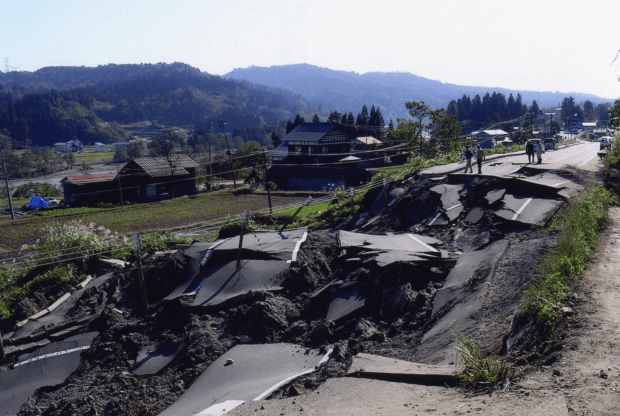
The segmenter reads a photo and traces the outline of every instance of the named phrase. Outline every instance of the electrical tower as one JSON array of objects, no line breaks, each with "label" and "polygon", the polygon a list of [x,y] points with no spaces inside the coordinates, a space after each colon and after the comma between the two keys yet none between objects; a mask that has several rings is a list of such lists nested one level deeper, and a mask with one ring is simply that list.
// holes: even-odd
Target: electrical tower
[{"label": "electrical tower", "polygon": [[13,67],[9,65],[9,58],[7,57],[5,57],[5,73],[7,73],[11,71],[15,71],[16,70],[20,68],[18,67]]}]

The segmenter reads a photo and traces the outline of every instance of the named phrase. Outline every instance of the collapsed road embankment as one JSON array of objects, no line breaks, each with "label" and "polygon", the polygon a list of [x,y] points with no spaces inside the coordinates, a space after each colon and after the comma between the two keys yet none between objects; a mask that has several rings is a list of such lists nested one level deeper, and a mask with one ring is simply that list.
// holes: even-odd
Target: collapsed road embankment
[{"label": "collapsed road embankment", "polygon": [[[34,316],[3,336],[9,354],[0,381],[14,380],[22,395],[5,392],[6,409],[21,409],[19,415],[122,414],[132,415],[189,414],[243,409],[247,402],[300,395],[313,391],[329,379],[350,375],[353,361],[378,356],[426,364],[407,380],[433,380],[423,374],[431,369],[444,377],[446,366],[455,366],[452,330],[471,338],[485,352],[505,353],[527,346],[528,336],[522,325],[521,293],[536,276],[536,260],[555,245],[555,233],[541,230],[563,203],[582,186],[579,176],[570,170],[549,172],[531,169],[514,172],[511,177],[458,175],[435,178],[411,177],[392,186],[386,199],[382,194],[353,218],[333,230],[304,229],[246,234],[239,254],[239,236],[212,242],[197,242],[173,252],[157,253],[142,261],[150,308],[147,312],[141,305],[137,268],[131,265],[113,267],[72,292],[62,305],[40,316]],[[62,356],[64,368],[71,370],[68,374],[55,371]],[[229,379],[230,387],[213,386],[223,378]],[[37,373],[55,373],[51,378],[28,376]],[[72,351],[50,356],[48,351]]]}]

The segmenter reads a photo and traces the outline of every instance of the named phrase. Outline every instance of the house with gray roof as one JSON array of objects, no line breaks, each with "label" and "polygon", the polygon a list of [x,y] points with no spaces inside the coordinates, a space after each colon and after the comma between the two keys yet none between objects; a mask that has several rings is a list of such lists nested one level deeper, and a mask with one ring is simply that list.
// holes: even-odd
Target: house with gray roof
[{"label": "house with gray roof", "polygon": [[85,206],[95,206],[100,203],[112,203],[117,204],[123,202],[144,203],[196,194],[196,169],[199,165],[187,155],[174,155],[170,157],[147,157],[133,159],[123,166],[118,173],[111,173],[95,175],[84,175],[70,176],[61,180],[65,197],[65,203],[72,207]]}]

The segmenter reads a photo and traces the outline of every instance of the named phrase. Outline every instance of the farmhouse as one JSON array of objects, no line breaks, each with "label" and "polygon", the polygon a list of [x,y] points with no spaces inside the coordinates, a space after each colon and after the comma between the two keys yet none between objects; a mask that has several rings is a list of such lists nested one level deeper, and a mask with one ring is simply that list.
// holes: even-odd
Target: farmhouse
[{"label": "farmhouse", "polygon": [[163,157],[149,157],[133,159],[129,162],[118,173],[108,173],[104,174],[69,176],[62,179],[61,183],[63,187],[65,203],[72,207],[85,206],[93,206],[99,203],[112,203],[117,204],[123,202],[145,203],[187,195],[192,195],[196,193],[195,179],[197,163],[187,155],[176,155],[169,158]]},{"label": "farmhouse", "polygon": [[508,133],[500,129],[493,130],[487,130],[477,131],[472,133],[472,138],[483,148],[493,148],[496,142],[500,142],[508,138]]},{"label": "farmhouse", "polygon": [[127,163],[119,172],[118,177],[123,189],[123,199],[138,202],[151,202],[165,199],[169,199],[185,195],[193,195],[197,192],[195,182],[197,163],[187,155],[174,155],[169,158],[163,157],[147,157],[134,159]]}]

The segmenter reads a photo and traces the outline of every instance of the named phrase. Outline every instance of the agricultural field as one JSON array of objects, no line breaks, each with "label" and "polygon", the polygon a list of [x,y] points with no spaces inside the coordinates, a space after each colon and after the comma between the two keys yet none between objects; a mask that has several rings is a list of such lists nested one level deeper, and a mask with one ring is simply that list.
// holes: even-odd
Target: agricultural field
[{"label": "agricultural field", "polygon": [[[225,220],[229,216],[234,216],[246,209],[251,212],[268,208],[267,195],[255,194],[226,189],[210,193],[201,193],[191,197],[185,197],[154,203],[111,208],[91,208],[57,209],[41,212],[11,221],[9,216],[5,216],[0,219],[0,251],[10,251],[18,249],[25,244],[33,244],[40,237],[43,228],[50,224],[59,225],[78,220],[84,223],[93,223],[124,235],[188,227],[219,219]],[[272,196],[273,207],[296,203],[306,200],[304,196]]]}]

